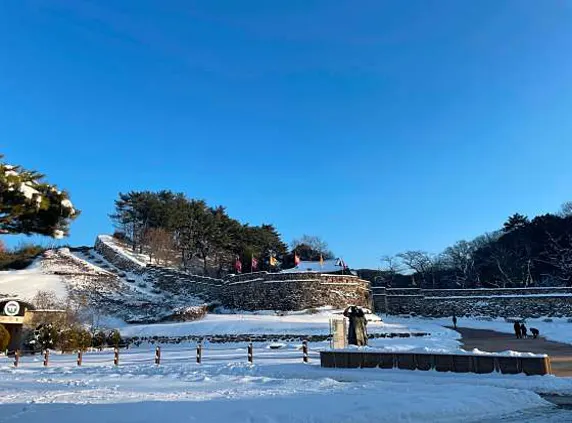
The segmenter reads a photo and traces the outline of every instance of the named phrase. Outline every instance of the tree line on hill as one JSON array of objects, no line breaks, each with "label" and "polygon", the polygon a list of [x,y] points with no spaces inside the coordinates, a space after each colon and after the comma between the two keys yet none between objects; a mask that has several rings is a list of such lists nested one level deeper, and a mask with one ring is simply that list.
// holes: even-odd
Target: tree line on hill
[{"label": "tree line on hill", "polygon": [[158,264],[174,264],[188,270],[196,271],[199,262],[204,274],[218,276],[234,272],[237,259],[241,262],[243,272],[262,270],[270,271],[294,266],[294,253],[303,260],[319,260],[320,253],[325,259],[334,256],[320,238],[305,235],[301,239],[294,241],[292,251],[288,249],[277,230],[272,224],[263,224],[257,227],[242,223],[230,217],[223,206],[210,206],[203,200],[187,198],[184,194],[165,190],[160,192],[142,191],[132,191],[120,194],[115,202],[115,210],[110,216],[117,230],[115,236],[127,242],[135,252],[146,253]]},{"label": "tree line on hill", "polygon": [[376,285],[399,287],[414,286],[431,289],[476,288],[520,288],[544,286],[572,286],[572,202],[564,204],[559,214],[546,214],[530,219],[517,213],[509,217],[501,229],[480,236],[470,241],[459,241],[446,249],[440,254],[434,255],[418,250],[406,251],[396,255],[381,257],[382,265],[379,271],[361,271],[360,275],[369,279]]}]

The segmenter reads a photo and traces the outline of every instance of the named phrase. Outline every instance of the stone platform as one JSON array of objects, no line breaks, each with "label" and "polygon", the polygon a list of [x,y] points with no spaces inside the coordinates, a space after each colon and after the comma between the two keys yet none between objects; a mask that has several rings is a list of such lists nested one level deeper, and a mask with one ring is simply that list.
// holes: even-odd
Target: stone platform
[{"label": "stone platform", "polygon": [[329,368],[370,368],[420,370],[424,371],[433,370],[441,372],[474,373],[483,374],[497,372],[504,374],[546,375],[552,373],[550,360],[549,356],[521,357],[499,355],[447,354],[419,353],[397,353],[342,350],[320,351],[321,366]]}]

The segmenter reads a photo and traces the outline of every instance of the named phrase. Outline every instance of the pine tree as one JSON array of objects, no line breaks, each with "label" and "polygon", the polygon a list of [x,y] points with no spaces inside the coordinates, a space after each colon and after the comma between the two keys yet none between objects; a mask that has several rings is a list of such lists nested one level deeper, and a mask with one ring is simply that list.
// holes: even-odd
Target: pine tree
[{"label": "pine tree", "polygon": [[[70,222],[79,215],[79,211],[75,209],[65,191],[61,191],[55,186],[43,181],[44,176],[35,171],[26,170],[19,166],[10,165],[0,161],[0,233],[9,234],[38,234],[58,238],[68,235]],[[4,157],[0,155],[0,160]]]},{"label": "pine tree", "polygon": [[518,229],[524,227],[528,224],[529,224],[529,219],[525,216],[518,213],[516,213],[511,216],[508,219],[504,224],[503,227],[503,231],[506,233],[511,231],[515,229]]}]

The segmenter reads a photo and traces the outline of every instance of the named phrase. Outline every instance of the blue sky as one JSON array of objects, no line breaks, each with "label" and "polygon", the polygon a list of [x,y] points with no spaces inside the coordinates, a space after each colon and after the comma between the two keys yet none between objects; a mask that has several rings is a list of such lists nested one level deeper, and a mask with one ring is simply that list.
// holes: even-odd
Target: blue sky
[{"label": "blue sky", "polygon": [[557,210],[562,202],[572,199],[572,7],[565,2],[509,1],[213,1],[12,1],[0,4],[0,149],[8,161],[45,172],[51,181],[68,190],[83,214],[72,226],[71,244],[90,244],[98,233],[111,231],[108,214],[119,191],[171,189],[227,207],[229,214],[246,223],[275,223],[286,242],[305,233],[320,236],[353,267],[378,267],[380,256],[417,248],[437,253],[451,243],[499,228],[508,215],[518,211],[530,216]]}]

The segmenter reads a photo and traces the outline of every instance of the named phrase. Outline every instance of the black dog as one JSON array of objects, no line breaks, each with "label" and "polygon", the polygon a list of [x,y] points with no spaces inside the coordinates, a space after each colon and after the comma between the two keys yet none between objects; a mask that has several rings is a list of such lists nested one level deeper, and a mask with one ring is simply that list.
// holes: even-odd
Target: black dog
[{"label": "black dog", "polygon": [[531,328],[530,330],[532,334],[534,339],[536,339],[537,338],[539,334],[539,330],[535,328]]}]

